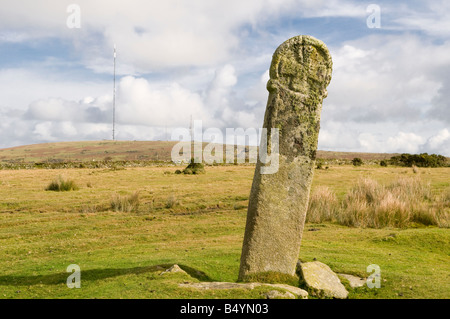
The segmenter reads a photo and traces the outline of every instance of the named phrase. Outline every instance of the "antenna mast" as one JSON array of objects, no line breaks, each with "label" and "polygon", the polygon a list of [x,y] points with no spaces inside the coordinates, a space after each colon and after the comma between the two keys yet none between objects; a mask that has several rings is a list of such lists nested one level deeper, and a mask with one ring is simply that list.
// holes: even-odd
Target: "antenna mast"
[{"label": "antenna mast", "polygon": [[115,140],[115,104],[116,86],[115,84],[116,80],[116,46],[114,43],[114,71],[113,90],[113,121],[112,134],[112,138],[114,142]]},{"label": "antenna mast", "polygon": [[191,144],[191,163],[194,156],[194,133],[193,122],[192,115],[191,113],[190,120],[190,128]]}]

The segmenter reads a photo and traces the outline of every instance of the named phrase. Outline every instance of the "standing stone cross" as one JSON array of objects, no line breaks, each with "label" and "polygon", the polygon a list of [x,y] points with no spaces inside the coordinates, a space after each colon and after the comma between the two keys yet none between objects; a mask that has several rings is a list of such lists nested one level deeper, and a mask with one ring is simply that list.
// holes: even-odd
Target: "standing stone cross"
[{"label": "standing stone cross", "polygon": [[[315,162],[323,97],[327,96],[326,88],[331,81],[332,61],[329,51],[323,42],[312,37],[303,35],[294,37],[281,44],[274,53],[270,69],[270,79],[267,85],[269,95],[263,125],[269,133],[278,129],[279,135],[278,151],[279,167],[275,173],[266,174],[260,169],[269,165],[259,158],[256,167],[249,202],[246,227],[241,258],[239,279],[244,281],[247,275],[268,272],[273,272],[294,275],[299,253]],[[272,139],[262,138],[260,148],[265,147],[269,150],[275,150]]]}]

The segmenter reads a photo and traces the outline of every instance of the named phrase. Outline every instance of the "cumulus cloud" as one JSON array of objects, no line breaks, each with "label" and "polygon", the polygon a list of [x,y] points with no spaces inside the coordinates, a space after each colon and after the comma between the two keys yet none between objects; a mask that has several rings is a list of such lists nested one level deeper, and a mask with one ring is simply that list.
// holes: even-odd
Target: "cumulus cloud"
[{"label": "cumulus cloud", "polygon": [[424,152],[442,154],[446,154],[444,155],[450,156],[450,132],[448,129],[444,129],[440,131],[437,134],[430,137],[425,144],[421,146],[421,151]]},{"label": "cumulus cloud", "polygon": [[111,103],[111,97],[102,97],[97,99],[85,99],[79,102],[69,101],[59,98],[52,98],[33,102],[29,105],[28,109],[24,115],[24,119],[31,119],[45,121],[60,121],[83,122],[99,123],[106,122],[110,119],[111,115],[110,107]]},{"label": "cumulus cloud", "polygon": [[328,107],[323,110],[334,120],[343,121],[354,120],[360,122],[406,121],[415,121],[422,120],[433,104],[438,105],[440,112],[446,108],[438,103],[449,105],[441,99],[436,99],[439,92],[443,98],[447,93],[445,89],[438,91],[443,87],[447,87],[450,82],[450,73],[439,72],[442,68],[450,67],[450,57],[447,53],[450,49],[450,44],[435,44],[425,41],[417,36],[403,36],[371,36],[346,43],[342,46],[333,50],[332,54],[334,63],[333,79],[328,90],[330,95],[326,102]]},{"label": "cumulus cloud", "polygon": [[[118,138],[142,139],[150,137],[159,138],[164,135],[165,128],[186,127],[190,126],[190,116],[195,120],[202,120],[204,125],[221,129],[228,127],[258,127],[255,114],[245,108],[245,101],[235,97],[233,89],[238,80],[233,65],[225,65],[217,69],[209,85],[202,91],[192,91],[176,82],[162,83],[153,83],[143,78],[128,76],[121,78],[117,87],[116,118]],[[16,116],[22,121],[29,121],[33,128],[31,132],[35,140],[44,141],[54,141],[62,139],[73,140],[93,136],[97,139],[108,138],[107,132],[112,120],[112,95],[106,95],[99,97],[87,97],[77,101],[60,98],[50,98],[37,100],[31,103],[21,116]],[[94,130],[95,124],[99,124],[100,130]]]},{"label": "cumulus cloud", "polygon": [[244,2],[239,0],[213,1],[208,0],[182,1],[173,0],[161,1],[134,0],[124,6],[122,1],[99,0],[94,2],[85,0],[76,1],[81,10],[81,29],[69,29],[65,23],[70,14],[66,12],[68,3],[63,1],[49,0],[44,3],[31,0],[16,1],[3,0],[0,15],[0,41],[20,42],[32,38],[56,37],[73,41],[77,53],[83,56],[85,65],[99,72],[111,72],[109,56],[113,45],[116,42],[123,69],[144,73],[169,68],[184,66],[213,66],[228,61],[240,48],[239,28],[246,26],[256,27],[260,24],[272,20],[276,21],[284,15],[288,14],[292,17],[326,17],[330,16],[365,17],[365,7],[355,1],[267,0],[248,0]]},{"label": "cumulus cloud", "polygon": [[[416,6],[410,8],[406,6],[402,6],[402,14],[396,17],[392,17],[393,28],[405,30],[420,30],[431,36],[440,37],[448,37],[450,34],[450,3],[445,0],[432,0],[420,5],[420,9],[418,11]],[[388,3],[389,10],[391,13],[396,11],[394,7],[391,7]]]},{"label": "cumulus cloud", "polygon": [[417,125],[408,125],[402,128],[399,127],[393,123],[385,125],[385,130],[380,130],[378,124],[367,124],[352,122],[347,123],[331,122],[326,124],[325,128],[321,129],[319,136],[319,149],[326,150],[337,150],[353,152],[392,153],[432,153],[450,156],[450,133],[447,129],[443,129],[436,133],[431,127],[436,123],[429,122]]},{"label": "cumulus cloud", "polygon": [[[27,50],[55,42],[67,44],[71,56],[55,58],[50,50],[33,62],[20,60],[21,68],[5,67],[0,70],[0,122],[1,145],[6,146],[45,141],[110,138],[112,115],[111,57],[113,44],[117,44],[117,72],[120,76],[117,85],[117,137],[121,139],[160,139],[165,137],[164,127],[188,126],[190,117],[203,120],[205,127],[258,127],[262,124],[267,98],[268,68],[273,50],[290,35],[304,33],[304,20],[299,23],[299,18],[317,18],[332,17],[347,18],[329,46],[334,60],[334,73],[323,108],[319,147],[323,149],[384,152],[414,152],[429,151],[450,155],[448,134],[450,90],[450,43],[448,39],[448,13],[434,4],[409,6],[405,3],[395,8],[381,0],[383,30],[368,30],[365,26],[367,4],[356,1],[269,0],[187,1],[151,1],[135,0],[125,7],[120,1],[77,1],[81,8],[81,29],[69,29],[66,25],[68,2],[53,0],[41,2],[29,0],[19,1],[3,0],[0,15],[0,45],[16,45]],[[345,22],[359,22],[364,29],[348,36]],[[383,32],[388,29],[420,31],[432,37],[425,37],[422,33]],[[72,71],[82,69],[76,78]],[[443,6],[449,6],[443,1],[436,1]]]}]

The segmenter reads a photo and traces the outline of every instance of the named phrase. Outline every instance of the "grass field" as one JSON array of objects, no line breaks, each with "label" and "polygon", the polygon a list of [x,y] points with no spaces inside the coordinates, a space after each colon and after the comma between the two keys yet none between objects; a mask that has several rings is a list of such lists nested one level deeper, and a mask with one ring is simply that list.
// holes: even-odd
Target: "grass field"
[{"label": "grass field", "polygon": [[[246,210],[254,169],[252,165],[207,167],[204,175],[174,175],[175,167],[151,167],[122,169],[0,170],[0,298],[262,298],[263,291],[272,290],[262,287],[253,290],[201,291],[178,288],[178,283],[189,281],[236,281],[245,226]],[[368,229],[346,227],[331,223],[306,224],[299,258],[303,261],[319,260],[329,265],[335,272],[353,274],[367,278],[366,266],[377,263],[381,268],[382,286],[378,289],[361,288],[350,290],[349,298],[450,298],[450,232],[448,228],[431,227]],[[409,168],[367,166],[357,167],[342,165],[316,171],[312,189],[325,184],[342,199],[360,176],[369,177],[384,184],[402,176],[418,176],[425,182],[429,182],[435,194],[450,189],[449,168],[421,169],[417,175]],[[111,202],[118,196],[128,196],[138,192],[139,206],[129,212],[114,211]],[[74,181],[79,189],[75,191],[61,192],[45,191],[46,187],[60,176]],[[75,263],[81,267],[81,289],[68,289],[66,267]],[[161,270],[176,263],[193,276],[175,274],[160,276]]]}]

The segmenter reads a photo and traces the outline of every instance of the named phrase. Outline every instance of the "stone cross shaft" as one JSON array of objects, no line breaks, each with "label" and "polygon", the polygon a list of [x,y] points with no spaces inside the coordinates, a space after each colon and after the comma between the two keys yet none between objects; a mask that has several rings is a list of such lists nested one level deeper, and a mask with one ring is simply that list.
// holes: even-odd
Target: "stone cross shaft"
[{"label": "stone cross shaft", "polygon": [[250,274],[273,272],[294,275],[297,262],[309,198],[310,189],[314,170],[318,139],[322,101],[327,95],[326,89],[331,80],[332,62],[330,54],[324,43],[312,37],[301,35],[292,38],[280,45],[274,53],[270,69],[270,79],[267,85],[269,95],[263,125],[267,130],[269,136],[278,129],[279,137],[278,145],[273,145],[274,141],[270,137],[262,138],[260,148],[267,147],[268,152],[278,149],[279,169],[272,173],[264,173],[264,167],[271,165],[259,158],[256,167],[250,195],[245,233],[242,252],[239,279],[244,280]]}]

